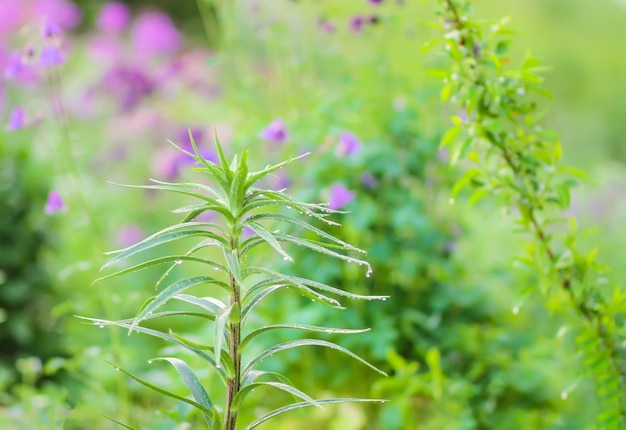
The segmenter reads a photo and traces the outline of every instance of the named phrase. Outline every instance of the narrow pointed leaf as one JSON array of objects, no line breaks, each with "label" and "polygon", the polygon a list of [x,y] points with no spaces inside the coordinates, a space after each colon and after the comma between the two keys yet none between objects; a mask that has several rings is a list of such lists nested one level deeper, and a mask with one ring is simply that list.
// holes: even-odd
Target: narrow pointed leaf
[{"label": "narrow pointed leaf", "polygon": [[224,267],[210,260],[198,257],[182,255],[171,255],[150,260],[108,275],[98,278],[92,282],[92,285],[107,279],[118,277],[125,274],[135,272],[150,267],[167,262],[186,261],[190,261],[202,263],[214,267],[222,268]]},{"label": "narrow pointed leaf", "polygon": [[321,332],[329,334],[354,334],[363,333],[368,331],[371,329],[353,329],[333,328],[318,326],[299,324],[277,324],[275,325],[265,326],[251,332],[245,336],[241,343],[241,347],[242,349],[254,338],[259,335],[268,331],[280,329],[293,329],[314,332]]},{"label": "narrow pointed leaf", "polygon": [[194,286],[209,283],[218,284],[223,282],[214,278],[203,276],[199,276],[197,277],[187,278],[178,281],[172,284],[159,293],[152,301],[139,312],[129,330],[129,334],[137,324],[139,324],[145,316],[153,312],[163,305],[173,297],[185,290]]},{"label": "narrow pointed leaf", "polygon": [[388,376],[385,372],[379,369],[372,364],[363,359],[354,353],[334,343],[322,340],[312,339],[303,339],[282,343],[274,346],[266,350],[253,359],[251,362],[246,365],[242,373],[244,375],[270,356],[281,351],[304,346],[319,346],[337,350],[346,354],[370,368],[383,375]]},{"label": "narrow pointed leaf", "polygon": [[273,234],[260,224],[252,222],[245,223],[246,225],[261,238],[279,253],[285,260],[292,261],[292,257],[284,251],[280,244],[276,239]]},{"label": "narrow pointed leaf", "polygon": [[212,420],[215,408],[208,394],[202,385],[199,379],[193,370],[184,361],[177,358],[167,357],[162,357],[151,360],[153,361],[160,360],[169,362],[174,367],[181,377],[186,386],[188,387],[196,402],[197,402],[212,412],[209,414],[204,413],[205,419],[211,429],[213,422]]},{"label": "narrow pointed leaf", "polygon": [[159,393],[167,396],[184,402],[193,406],[209,416],[212,416],[212,411],[201,404],[197,402],[178,395],[148,382],[145,380],[136,376],[129,372],[116,366],[115,365],[116,370],[123,372],[125,374],[141,384]]},{"label": "narrow pointed leaf", "polygon": [[[313,406],[307,402],[300,402],[281,407],[256,420],[247,426],[244,430],[252,430],[264,422],[276,416],[289,411],[301,408]],[[382,403],[386,402],[386,400],[378,399],[345,398],[344,398],[335,398],[331,399],[320,399],[315,401],[319,404],[329,404],[340,403],[359,402]]]},{"label": "narrow pointed leaf", "polygon": [[[214,350],[217,352],[221,352],[224,339],[224,333],[227,322],[233,306],[228,306],[220,311],[216,317],[215,324],[215,329]],[[221,356],[218,354],[216,354],[216,366],[220,368],[220,360]]]},{"label": "narrow pointed leaf", "polygon": [[316,402],[316,401],[305,393],[292,386],[291,385],[277,382],[254,382],[241,389],[235,396],[233,400],[232,409],[236,411],[238,410],[245,399],[255,388],[264,386],[276,388],[291,394],[298,398],[306,401],[309,405],[318,407],[322,409],[324,408]]},{"label": "narrow pointed leaf", "polygon": [[264,177],[273,172],[279,169],[292,162],[310,155],[310,152],[308,152],[303,154],[296,157],[291,158],[287,160],[277,164],[269,166],[262,170],[257,172],[251,172],[248,176],[246,183],[246,187],[250,187]]}]

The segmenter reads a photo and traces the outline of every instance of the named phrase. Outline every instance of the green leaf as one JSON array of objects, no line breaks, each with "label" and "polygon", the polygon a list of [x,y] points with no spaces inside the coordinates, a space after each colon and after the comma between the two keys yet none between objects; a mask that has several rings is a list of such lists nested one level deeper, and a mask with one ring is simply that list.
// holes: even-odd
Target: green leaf
[{"label": "green leaf", "polygon": [[152,236],[134,245],[119,252],[119,254],[104,264],[101,269],[103,269],[131,256],[138,253],[165,243],[188,237],[210,237],[215,245],[227,246],[223,238],[215,233],[204,230],[188,230],[184,231],[170,232],[165,234]]},{"label": "green leaf", "polygon": [[212,411],[211,415],[203,412],[203,415],[210,429],[213,424],[213,415],[215,411],[215,407],[212,402],[208,394],[200,382],[199,378],[187,364],[186,362],[177,358],[167,357],[161,357],[159,358],[155,358],[151,361],[161,360],[169,362],[174,367],[181,377],[186,386],[188,387],[196,401],[208,410]]},{"label": "green leaf", "polygon": [[312,406],[316,406],[322,409],[324,408],[315,401],[315,400],[302,391],[297,389],[291,385],[278,382],[254,382],[242,388],[235,396],[233,400],[232,410],[238,411],[247,395],[251,393],[255,388],[264,386],[271,387],[290,393],[296,397],[304,400]]},{"label": "green leaf", "polygon": [[307,156],[311,153],[307,151],[307,153],[294,157],[282,162],[275,165],[269,165],[264,169],[257,172],[253,172],[249,174],[245,184],[245,188],[249,188],[261,179],[271,173],[277,170],[294,161],[302,158]]},{"label": "green leaf", "polygon": [[[256,420],[247,426],[244,430],[252,430],[264,422],[276,416],[289,411],[301,408],[313,406],[308,402],[300,402],[281,407]],[[331,399],[320,399],[315,401],[320,405],[327,404],[341,403],[358,402],[384,403],[387,400],[379,399],[346,398],[335,398]]]},{"label": "green leaf", "polygon": [[318,326],[299,324],[278,324],[274,325],[266,326],[253,331],[243,338],[239,347],[242,349],[254,338],[259,335],[268,331],[280,329],[292,329],[309,331],[314,332],[321,332],[329,334],[354,334],[368,332],[371,329],[353,329],[333,328]]},{"label": "green leaf", "polygon": [[173,299],[181,300],[187,303],[193,304],[202,308],[208,311],[209,315],[212,315],[214,319],[215,316],[223,310],[226,306],[223,302],[218,299],[211,297],[204,297],[202,298],[191,295],[181,294],[177,294]]},{"label": "green leaf", "polygon": [[442,147],[448,146],[452,144],[463,129],[463,128],[459,126],[455,126],[447,130],[442,139],[440,145]]},{"label": "green leaf", "polygon": [[338,253],[327,248],[325,244],[321,245],[311,240],[304,239],[281,233],[274,233],[274,236],[278,239],[290,242],[302,247],[305,247],[329,256],[343,260],[349,263],[355,263],[360,266],[365,266],[366,270],[366,277],[370,275],[372,271],[370,264],[367,261],[358,259],[347,255]]},{"label": "green leaf", "polygon": [[[150,335],[181,346],[208,362],[217,372],[224,384],[226,384],[226,375],[223,368],[217,368],[215,365],[215,360],[203,351],[199,349],[186,344],[180,340],[173,336],[159,331],[140,326],[135,326],[134,331]],[[130,328],[130,322],[104,320],[82,317],[77,318],[90,321],[95,324],[104,325],[113,325],[124,328]]]},{"label": "green leaf", "polygon": [[199,262],[213,267],[217,267],[223,270],[223,266],[210,260],[197,257],[182,255],[173,255],[169,256],[161,257],[144,262],[123,270],[98,278],[92,282],[92,285],[107,279],[122,276],[122,275],[134,272],[163,263],[173,261],[173,262],[184,261],[190,261]]},{"label": "green leaf", "polygon": [[99,416],[100,415],[113,422],[127,429],[134,430],[138,430],[125,424],[119,421],[118,421],[111,417],[101,412],[99,412]]},{"label": "green leaf", "polygon": [[289,261],[293,261],[292,257],[284,251],[280,244],[273,234],[260,224],[253,222],[246,221],[245,225],[249,228],[273,248],[282,256],[284,260]]},{"label": "green leaf", "polygon": [[215,134],[215,142],[218,156],[222,170],[227,182],[231,182],[234,176],[234,172],[230,169],[227,161],[222,147],[218,136],[216,131]]},{"label": "green leaf", "polygon": [[220,367],[220,363],[222,347],[225,335],[225,328],[229,318],[232,309],[232,305],[224,308],[217,314],[215,322],[214,350],[221,354],[216,354],[216,367]]},{"label": "green leaf", "polygon": [[201,411],[208,416],[213,416],[213,411],[206,407],[202,404],[197,402],[178,395],[172,392],[166,390],[150,383],[115,365],[109,362],[109,364],[113,365],[117,370],[122,372],[136,381],[145,386],[159,393],[163,394],[167,396],[184,402],[193,406]]},{"label": "green leaf", "polygon": [[223,249],[223,251],[227,264],[229,272],[233,277],[241,289],[244,284],[243,279],[241,272],[239,260],[236,250]]},{"label": "green leaf", "polygon": [[290,349],[305,346],[319,346],[337,350],[351,357],[384,376],[388,376],[385,372],[379,369],[372,364],[350,351],[334,343],[326,341],[313,339],[303,339],[282,343],[269,348],[254,358],[247,364],[242,372],[243,377],[250,371],[267,358],[279,352]]},{"label": "green leaf", "polygon": [[141,322],[145,317],[159,308],[172,298],[183,291],[194,286],[205,284],[224,284],[223,282],[211,277],[201,276],[188,278],[177,281],[166,288],[160,293],[146,306],[141,310],[135,318],[129,330],[129,335],[133,328]]}]

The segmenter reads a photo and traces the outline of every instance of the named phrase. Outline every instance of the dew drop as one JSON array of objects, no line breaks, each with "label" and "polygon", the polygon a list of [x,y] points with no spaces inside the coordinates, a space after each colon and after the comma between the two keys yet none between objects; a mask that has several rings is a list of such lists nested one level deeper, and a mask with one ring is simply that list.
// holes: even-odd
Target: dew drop
[{"label": "dew drop", "polygon": [[216,366],[214,366],[218,369],[221,369],[222,366],[220,364],[216,364]]},{"label": "dew drop", "polygon": [[148,364],[152,364],[152,360],[148,360]]},{"label": "dew drop", "polygon": [[175,264],[178,264],[179,265],[183,263],[183,261],[179,259],[177,259],[176,261],[175,259]]},{"label": "dew drop", "polygon": [[118,371],[121,369],[119,367],[115,367],[115,370]]},{"label": "dew drop", "polygon": [[567,391],[563,391],[561,394],[561,398],[562,400],[566,400],[568,398],[568,394]]},{"label": "dew drop", "polygon": [[214,267],[214,270],[217,271],[220,269],[218,267]]},{"label": "dew drop", "polygon": [[388,298],[384,297],[380,299],[383,301],[386,301],[387,299]]},{"label": "dew drop", "polygon": [[372,269],[368,269],[365,275],[367,278],[371,277],[372,273],[373,273]]},{"label": "dew drop", "polygon": [[288,256],[284,256],[283,260],[285,261],[292,262],[293,260],[294,259]]},{"label": "dew drop", "polygon": [[519,312],[519,308],[520,307],[516,306],[512,309],[512,313],[515,315],[517,315]]},{"label": "dew drop", "polygon": [[99,324],[98,327],[102,329],[103,327],[104,329],[104,324]]}]

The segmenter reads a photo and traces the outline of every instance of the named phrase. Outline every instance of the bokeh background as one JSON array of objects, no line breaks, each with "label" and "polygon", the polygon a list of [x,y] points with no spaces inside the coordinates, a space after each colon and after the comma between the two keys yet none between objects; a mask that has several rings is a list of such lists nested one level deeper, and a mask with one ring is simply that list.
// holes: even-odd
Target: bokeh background
[{"label": "bokeh background", "polygon": [[[449,205],[450,186],[460,174],[447,166],[446,154],[437,148],[450,114],[439,102],[440,82],[427,76],[428,68],[447,67],[441,48],[421,49],[437,34],[428,23],[437,20],[435,0],[298,0],[132,0],[117,2],[54,0],[0,0],[0,377],[0,427],[8,429],[120,429],[102,413],[140,429],[189,429],[203,425],[195,412],[130,381],[105,362],[111,360],[157,384],[186,395],[185,388],[169,368],[146,362],[151,357],[178,353],[157,340],[82,323],[75,315],[115,319],[131,317],[153,291],[158,269],[90,287],[108,251],[128,245],[178,220],[169,210],[186,203],[182,198],[115,186],[109,182],[143,184],[148,178],[200,180],[167,141],[188,146],[190,129],[206,157],[212,158],[215,132],[230,154],[248,148],[255,168],[310,150],[311,156],[277,174],[266,186],[283,188],[305,200],[329,202],[350,212],[337,217],[344,227],[332,232],[368,251],[375,274],[367,279],[360,269],[303,253],[292,263],[268,257],[267,264],[355,292],[392,295],[386,302],[351,303],[342,313],[320,308],[296,296],[277,296],[260,311],[257,323],[296,322],[373,328],[365,334],[330,339],[362,355],[390,373],[386,379],[334,353],[305,349],[274,357],[266,366],[288,373],[297,386],[313,396],[370,396],[390,399],[384,406],[329,406],[326,411],[292,412],[259,427],[263,429],[592,429],[596,411],[594,388],[587,380],[563,319],[546,311],[539,296],[524,293],[536,279],[511,263],[519,251],[519,238],[512,233],[512,221],[491,201],[469,209],[462,199]],[[567,163],[589,172],[592,182],[577,187],[570,211],[584,228],[602,228],[587,240],[612,268],[610,283],[626,282],[623,245],[626,235],[626,58],[623,54],[626,13],[625,1],[543,0],[475,1],[476,16],[489,21],[509,15],[516,31],[510,62],[519,63],[528,49],[547,64],[545,86],[555,97],[545,104],[544,125],[560,133]],[[242,417],[242,424],[288,400],[283,396],[253,396]],[[202,338],[208,330],[177,320],[175,330]],[[294,338],[283,333],[267,339],[268,344]],[[211,383],[210,371],[198,369],[206,383]]]}]

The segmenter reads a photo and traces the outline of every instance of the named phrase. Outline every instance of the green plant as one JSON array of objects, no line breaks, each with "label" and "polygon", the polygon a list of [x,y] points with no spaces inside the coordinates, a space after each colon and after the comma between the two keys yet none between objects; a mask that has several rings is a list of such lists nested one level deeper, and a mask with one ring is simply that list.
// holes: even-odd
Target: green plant
[{"label": "green plant", "polygon": [[[442,96],[443,101],[451,100],[461,105],[462,114],[451,117],[455,125],[443,136],[442,145],[449,146],[453,164],[463,159],[469,166],[452,190],[451,204],[458,192],[470,184],[476,189],[470,198],[471,204],[488,195],[501,196],[506,209],[512,208],[516,212],[518,229],[529,234],[529,240],[524,244],[525,255],[518,259],[518,263],[528,266],[537,274],[541,291],[549,308],[568,316],[577,335],[576,342],[584,357],[583,364],[594,378],[602,410],[598,417],[600,428],[626,428],[626,382],[623,332],[620,328],[626,309],[626,294],[621,288],[606,286],[605,267],[596,261],[597,248],[585,252],[578,244],[581,238],[575,218],[563,219],[560,213],[570,206],[570,190],[576,183],[573,178],[585,178],[584,172],[560,165],[562,149],[558,138],[554,132],[542,129],[538,122],[537,102],[535,95],[550,96],[542,87],[540,73],[543,69],[539,60],[530,56],[525,58],[520,68],[511,68],[506,52],[512,41],[506,19],[488,26],[470,19],[470,3],[466,1],[442,0],[442,29],[445,33],[443,40],[446,51],[453,61],[452,70],[435,70],[432,74],[445,80]],[[528,287],[527,295],[536,288]]]},{"label": "green plant", "polygon": [[[341,402],[381,402],[377,399],[335,398],[316,400],[293,386],[290,380],[279,373],[260,370],[259,365],[275,353],[304,346],[320,346],[340,351],[381,373],[385,374],[357,355],[334,343],[319,339],[294,340],[274,345],[255,354],[250,346],[257,337],[273,330],[292,329],[320,333],[360,333],[368,330],[353,330],[297,324],[264,325],[254,321],[254,308],[276,290],[290,289],[326,306],[341,309],[341,303],[326,294],[336,295],[352,299],[385,300],[387,296],[367,296],[354,294],[314,280],[283,274],[255,263],[265,255],[257,250],[260,245],[268,245],[287,261],[292,259],[283,244],[299,246],[365,267],[367,277],[373,272],[368,262],[351,255],[363,251],[325,232],[298,218],[275,211],[275,207],[291,209],[326,223],[335,224],[326,217],[335,211],[323,205],[299,202],[284,192],[257,188],[255,183],[297,158],[254,172],[248,170],[246,151],[229,164],[217,139],[218,164],[203,159],[191,137],[194,153],[179,149],[202,165],[193,169],[210,176],[218,186],[212,187],[197,183],[168,183],[157,181],[152,185],[136,187],[174,192],[199,199],[200,203],[174,210],[186,214],[181,222],[160,231],[128,248],[114,252],[115,256],[102,268],[108,267],[160,245],[189,238],[203,239],[181,255],[168,255],[144,261],[100,278],[96,282],[126,274],[162,263],[172,263],[156,285],[167,279],[170,272],[184,262],[198,262],[204,269],[204,274],[179,280],[164,288],[156,295],[147,300],[134,318],[117,321],[108,321],[86,318],[99,326],[114,325],[150,335],[178,345],[197,356],[213,370],[225,387],[224,407],[220,409],[188,362],[176,357],[163,357],[155,359],[169,362],[180,375],[193,396],[191,400],[165,388],[161,388],[124,370],[127,375],[149,388],[192,405],[200,411],[207,426],[213,429],[235,430],[243,401],[256,387],[267,387],[285,391],[302,401],[283,406],[259,418],[244,428],[250,429],[279,414],[298,408]],[[188,316],[213,323],[213,344],[201,344],[171,331],[167,332],[146,327],[142,323],[177,316]],[[301,238],[270,228],[269,224],[277,222],[303,229],[316,238]],[[194,221],[207,212],[217,214],[224,223]],[[180,301],[190,307],[159,311],[167,302]],[[213,286],[218,292],[208,297],[199,285]],[[220,261],[211,254],[212,249],[220,250]]]}]

